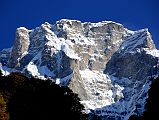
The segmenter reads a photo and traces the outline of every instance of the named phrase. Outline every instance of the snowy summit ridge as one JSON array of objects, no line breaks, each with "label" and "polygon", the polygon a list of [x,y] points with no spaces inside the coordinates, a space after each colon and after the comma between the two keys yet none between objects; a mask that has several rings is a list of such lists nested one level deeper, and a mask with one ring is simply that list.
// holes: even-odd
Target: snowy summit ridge
[{"label": "snowy summit ridge", "polygon": [[158,67],[159,65],[159,51],[156,49],[148,29],[144,29],[136,31],[129,30],[121,24],[110,21],[105,21],[96,23],[86,22],[82,23],[81,21],[75,20],[62,19],[54,24],[50,24],[47,22],[36,28],[31,30],[21,27],[16,30],[16,35],[15,42],[11,49],[5,49],[0,52],[0,61],[3,74],[9,74],[10,72],[17,71],[21,72],[28,76],[38,77],[43,79],[50,78],[56,81],[57,84],[66,85],[76,93],[78,94],[81,99],[81,103],[85,106],[87,112],[93,111],[97,115],[104,119],[119,120],[117,119],[127,120],[133,114],[142,114],[144,110],[145,101],[147,97],[147,92],[151,83],[150,76],[156,76],[159,71]]}]

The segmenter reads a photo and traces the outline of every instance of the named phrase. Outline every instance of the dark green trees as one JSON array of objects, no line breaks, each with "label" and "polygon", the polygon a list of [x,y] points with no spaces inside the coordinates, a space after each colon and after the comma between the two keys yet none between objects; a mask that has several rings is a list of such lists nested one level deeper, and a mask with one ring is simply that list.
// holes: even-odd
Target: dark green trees
[{"label": "dark green trees", "polygon": [[0,76],[2,76],[2,71],[0,69]]},{"label": "dark green trees", "polygon": [[10,116],[10,120],[59,120],[63,120],[64,117],[67,120],[86,120],[87,116],[81,111],[85,108],[80,103],[80,99],[79,99],[77,94],[75,94],[67,87],[61,87],[50,80],[42,80],[34,78],[28,78],[19,73],[13,73],[8,76],[1,76],[0,79],[0,92],[5,96],[7,103],[7,108]]},{"label": "dark green trees", "polygon": [[2,95],[0,93],[0,120],[9,120],[9,115],[7,111],[7,105]]}]

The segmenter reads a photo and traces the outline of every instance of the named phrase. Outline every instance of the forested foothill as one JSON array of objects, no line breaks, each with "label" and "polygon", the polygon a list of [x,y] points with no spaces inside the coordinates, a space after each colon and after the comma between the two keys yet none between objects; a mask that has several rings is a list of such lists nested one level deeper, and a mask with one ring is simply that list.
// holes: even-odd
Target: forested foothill
[{"label": "forested foothill", "polygon": [[20,73],[12,73],[7,76],[3,76],[0,72],[0,120],[64,120],[62,119],[71,120],[85,120],[87,119],[87,115],[83,112],[84,108],[84,107],[80,102],[78,95],[74,93],[67,87],[57,85],[51,80],[41,80],[37,78],[29,78],[25,76]]}]

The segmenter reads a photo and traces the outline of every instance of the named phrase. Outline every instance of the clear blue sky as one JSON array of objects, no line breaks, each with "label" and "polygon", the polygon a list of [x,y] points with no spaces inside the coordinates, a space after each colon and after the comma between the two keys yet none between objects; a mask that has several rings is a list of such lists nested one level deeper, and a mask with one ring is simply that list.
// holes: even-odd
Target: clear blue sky
[{"label": "clear blue sky", "polygon": [[15,31],[17,27],[24,26],[29,29],[32,29],[40,25],[46,21],[50,23],[54,24],[56,20],[59,20],[63,18],[71,19],[75,19],[83,21],[97,22],[105,20],[111,20],[122,24],[129,29],[136,30],[144,28],[148,28],[151,33],[157,47],[159,48],[159,0],[0,0],[0,49],[11,47],[14,41],[15,35]]}]

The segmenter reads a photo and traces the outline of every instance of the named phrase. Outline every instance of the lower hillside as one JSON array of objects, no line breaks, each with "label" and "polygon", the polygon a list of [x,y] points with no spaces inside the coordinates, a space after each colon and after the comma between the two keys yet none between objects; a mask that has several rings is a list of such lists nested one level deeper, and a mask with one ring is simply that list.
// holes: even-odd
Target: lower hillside
[{"label": "lower hillside", "polygon": [[[77,94],[73,93],[68,87],[64,87],[57,85],[51,80],[42,80],[35,78],[29,78],[19,73],[12,73],[7,76],[3,76],[0,72],[0,120],[65,120],[63,119],[70,120],[85,120],[89,119],[94,120],[100,120],[101,118],[97,116],[93,115],[89,116],[83,112],[84,108],[85,107],[81,104]],[[158,114],[159,116],[159,78],[157,78],[152,82],[151,87],[148,92],[148,99],[146,100],[145,111],[143,115],[144,116],[133,115],[128,119],[131,120],[149,120],[154,118],[154,120],[158,120],[159,119]]]},{"label": "lower hillside", "polygon": [[84,108],[80,103],[80,99],[79,99],[77,94],[75,94],[67,87],[61,87],[50,80],[42,80],[34,78],[28,78],[23,75],[19,73],[11,73],[10,75],[6,76],[4,76],[0,75],[0,120],[55,120],[55,119],[59,120],[63,120],[64,117],[67,120],[85,120],[87,119],[87,115],[82,112]]}]

